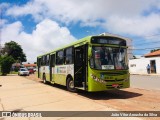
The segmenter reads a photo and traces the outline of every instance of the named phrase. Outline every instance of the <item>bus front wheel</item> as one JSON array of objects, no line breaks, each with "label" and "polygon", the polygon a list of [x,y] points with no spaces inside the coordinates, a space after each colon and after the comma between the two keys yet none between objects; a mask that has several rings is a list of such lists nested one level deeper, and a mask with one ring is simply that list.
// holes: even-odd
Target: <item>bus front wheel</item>
[{"label": "bus front wheel", "polygon": [[67,87],[68,91],[72,92],[76,92],[76,90],[74,86],[74,82],[72,78],[68,77],[70,78],[67,78]]}]

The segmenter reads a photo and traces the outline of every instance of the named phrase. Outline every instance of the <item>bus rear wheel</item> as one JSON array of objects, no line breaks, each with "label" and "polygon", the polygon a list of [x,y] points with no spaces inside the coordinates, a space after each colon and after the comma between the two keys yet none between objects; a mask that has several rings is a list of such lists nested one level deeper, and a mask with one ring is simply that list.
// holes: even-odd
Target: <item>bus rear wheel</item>
[{"label": "bus rear wheel", "polygon": [[76,90],[74,86],[74,82],[72,78],[68,77],[70,78],[67,78],[67,90],[71,92],[76,92]]}]

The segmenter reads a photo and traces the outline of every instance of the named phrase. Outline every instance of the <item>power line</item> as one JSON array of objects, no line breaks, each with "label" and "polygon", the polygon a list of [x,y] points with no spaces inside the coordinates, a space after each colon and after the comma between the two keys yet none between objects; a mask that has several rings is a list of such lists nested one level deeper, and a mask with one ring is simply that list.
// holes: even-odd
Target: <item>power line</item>
[{"label": "power line", "polygon": [[138,48],[128,49],[131,50],[149,50],[156,49],[160,49],[160,47],[156,47],[152,48]]},{"label": "power line", "polygon": [[151,44],[160,43],[160,41],[156,41],[154,42],[150,42],[142,43],[134,45],[130,45],[127,47],[139,46],[146,44],[151,45]]},{"label": "power line", "polygon": [[134,45],[137,46],[147,44],[151,43],[149,44],[158,43],[160,42],[160,41],[156,41],[154,42],[149,42],[138,44]]},{"label": "power line", "polygon": [[160,34],[152,34],[154,35],[142,36],[145,37],[149,37],[160,36]]}]

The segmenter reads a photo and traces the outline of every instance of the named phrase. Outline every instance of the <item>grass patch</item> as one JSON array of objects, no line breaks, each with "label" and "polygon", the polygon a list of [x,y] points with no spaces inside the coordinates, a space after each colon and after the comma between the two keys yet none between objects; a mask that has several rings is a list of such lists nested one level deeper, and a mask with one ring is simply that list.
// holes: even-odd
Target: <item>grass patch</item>
[{"label": "grass patch", "polygon": [[18,74],[18,72],[12,71],[11,70],[10,74]]}]

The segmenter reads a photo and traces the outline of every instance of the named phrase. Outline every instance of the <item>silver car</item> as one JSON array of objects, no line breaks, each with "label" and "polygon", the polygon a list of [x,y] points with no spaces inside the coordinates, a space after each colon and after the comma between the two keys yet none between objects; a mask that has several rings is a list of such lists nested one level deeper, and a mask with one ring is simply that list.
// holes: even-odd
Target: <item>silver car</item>
[{"label": "silver car", "polygon": [[29,71],[25,68],[20,68],[19,72],[18,70],[18,75],[21,75],[19,76],[24,75],[30,76],[29,75]]}]

